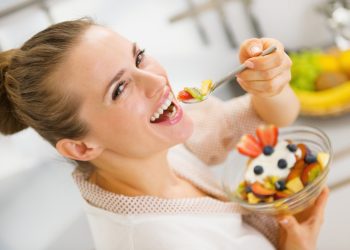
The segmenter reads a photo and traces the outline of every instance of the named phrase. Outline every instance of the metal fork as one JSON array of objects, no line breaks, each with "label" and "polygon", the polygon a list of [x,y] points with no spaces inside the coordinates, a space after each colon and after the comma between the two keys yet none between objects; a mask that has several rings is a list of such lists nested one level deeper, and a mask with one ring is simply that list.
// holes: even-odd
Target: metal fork
[{"label": "metal fork", "polygon": [[[215,83],[213,85],[208,94],[206,95],[201,99],[197,99],[193,98],[188,100],[181,100],[183,103],[190,104],[201,102],[207,99],[208,97],[212,92],[223,84],[233,79],[236,75],[237,74],[243,71],[247,68],[247,66],[243,64],[240,64],[235,70],[231,72],[223,78],[218,81]],[[261,53],[260,56],[264,56],[270,54],[276,50],[277,49],[276,46],[272,45]],[[201,91],[197,88],[194,89],[196,89],[199,91]]]}]

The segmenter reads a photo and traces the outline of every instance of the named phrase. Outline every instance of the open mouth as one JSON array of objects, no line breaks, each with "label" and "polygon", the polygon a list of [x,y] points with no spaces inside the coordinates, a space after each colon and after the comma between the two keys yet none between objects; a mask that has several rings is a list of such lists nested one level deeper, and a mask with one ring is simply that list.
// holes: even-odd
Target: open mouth
[{"label": "open mouth", "polygon": [[178,108],[174,101],[174,97],[173,97],[172,93],[170,93],[168,98],[165,101],[152,116],[150,120],[151,123],[160,123],[165,121],[170,120],[175,117],[175,116],[177,112]]}]

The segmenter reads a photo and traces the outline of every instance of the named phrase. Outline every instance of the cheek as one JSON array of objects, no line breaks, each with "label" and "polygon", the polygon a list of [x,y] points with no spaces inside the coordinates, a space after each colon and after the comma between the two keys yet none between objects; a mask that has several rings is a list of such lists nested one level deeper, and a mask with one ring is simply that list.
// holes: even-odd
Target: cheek
[{"label": "cheek", "polygon": [[103,147],[121,155],[126,155],[130,156],[139,154],[139,152],[143,150],[140,146],[144,145],[143,141],[147,141],[147,134],[144,127],[140,121],[140,119],[136,120],[134,117],[129,114],[125,114],[123,118],[119,118],[110,122],[109,124],[105,124],[104,127],[97,128],[95,129],[99,129],[97,136],[98,136],[101,144],[103,144]]},{"label": "cheek", "polygon": [[139,102],[135,102],[127,109],[129,110],[130,118],[134,120],[135,121],[139,121],[140,123],[142,119],[144,119],[148,118],[148,114],[150,113],[150,108],[149,108],[144,104],[146,103]]},{"label": "cheek", "polygon": [[91,127],[91,132],[104,144],[109,144],[112,142],[123,141],[125,137],[129,137],[133,135],[133,131],[139,130],[140,123],[143,118],[139,115],[145,113],[145,109],[144,105],[138,105],[136,102],[135,105],[129,104],[124,104],[122,108],[110,108],[102,110],[96,110],[95,114],[90,116],[89,123]]},{"label": "cheek", "polygon": [[97,113],[93,123],[90,122],[93,136],[98,139],[99,143],[104,147],[121,155],[136,156],[146,155],[163,150],[175,145],[185,142],[193,133],[193,123],[191,118],[184,112],[183,118],[178,124],[171,126],[161,126],[155,130],[148,125],[150,117],[150,107],[147,107],[147,103],[135,101],[131,103],[123,103],[123,108],[119,109],[110,109],[106,112],[99,112]]}]

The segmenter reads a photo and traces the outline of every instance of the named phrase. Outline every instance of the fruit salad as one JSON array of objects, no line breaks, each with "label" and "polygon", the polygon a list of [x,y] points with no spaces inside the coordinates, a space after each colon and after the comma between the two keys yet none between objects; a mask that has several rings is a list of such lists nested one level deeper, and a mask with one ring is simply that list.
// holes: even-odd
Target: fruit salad
[{"label": "fruit salad", "polygon": [[195,99],[193,100],[197,100],[201,101],[204,100],[212,89],[213,85],[213,84],[211,80],[203,80],[201,84],[201,88],[199,89],[195,87],[185,87],[184,90],[180,91],[178,94],[177,99],[183,102],[189,101]]},{"label": "fruit salad", "polygon": [[248,157],[246,169],[244,175],[244,180],[238,186],[235,193],[242,199],[251,204],[272,202],[279,199],[288,197],[293,194],[298,192],[311,183],[321,174],[329,160],[329,154],[322,152],[312,152],[306,144],[300,143],[296,144],[290,140],[278,140],[278,128],[273,125],[259,127],[256,131],[256,137],[250,134],[244,135],[237,145],[238,152]]}]

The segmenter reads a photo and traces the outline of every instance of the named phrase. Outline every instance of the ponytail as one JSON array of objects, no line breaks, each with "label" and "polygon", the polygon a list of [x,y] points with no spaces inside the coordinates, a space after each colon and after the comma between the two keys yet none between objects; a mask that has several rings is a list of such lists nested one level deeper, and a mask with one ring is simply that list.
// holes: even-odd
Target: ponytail
[{"label": "ponytail", "polygon": [[8,74],[7,72],[12,59],[17,50],[13,49],[0,53],[0,133],[7,135],[10,135],[20,131],[28,127],[24,123],[20,122],[15,112],[14,107],[16,104],[10,99],[11,94],[7,90],[7,86],[6,88]]}]

